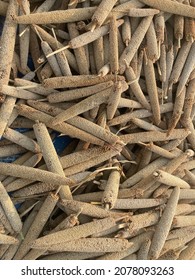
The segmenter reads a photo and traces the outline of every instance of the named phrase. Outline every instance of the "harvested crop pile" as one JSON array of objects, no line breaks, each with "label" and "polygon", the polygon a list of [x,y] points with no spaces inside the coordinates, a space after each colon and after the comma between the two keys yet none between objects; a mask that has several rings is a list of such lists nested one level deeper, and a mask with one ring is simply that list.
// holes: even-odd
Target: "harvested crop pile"
[{"label": "harvested crop pile", "polygon": [[78,260],[85,259],[108,260],[131,259],[145,260],[168,259],[195,259],[195,161],[194,157],[195,141],[194,119],[195,111],[195,1],[149,0],[47,0],[43,1],[11,0],[0,2],[1,27],[2,31],[0,42],[0,222],[0,259],[11,260]]}]

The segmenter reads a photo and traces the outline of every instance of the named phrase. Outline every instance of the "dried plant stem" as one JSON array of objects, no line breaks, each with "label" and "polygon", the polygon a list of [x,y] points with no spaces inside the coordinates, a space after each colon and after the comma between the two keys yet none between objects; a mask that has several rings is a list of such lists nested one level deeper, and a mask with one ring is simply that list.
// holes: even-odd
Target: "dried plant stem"
[{"label": "dried plant stem", "polygon": [[40,148],[38,144],[35,141],[28,137],[12,129],[8,128],[4,131],[3,137],[11,141],[12,142],[17,144],[34,153],[40,153]]},{"label": "dried plant stem", "polygon": [[165,203],[165,200],[163,199],[117,199],[114,206],[114,209],[138,209],[154,207],[161,205]]},{"label": "dried plant stem", "polygon": [[64,101],[68,101],[75,100],[80,98],[84,98],[102,91],[112,86],[113,85],[113,81],[107,81],[109,82],[102,83],[92,86],[69,90],[60,92],[52,93],[48,95],[48,101],[51,103],[56,103]]},{"label": "dried plant stem", "polygon": [[[99,27],[93,32],[88,31],[76,37],[69,41],[68,45],[61,48],[55,51],[51,54],[49,56],[53,55],[57,53],[67,49],[68,48],[76,49],[86,45],[100,38],[105,35],[109,32],[109,26],[108,24],[101,27]],[[119,20],[116,23],[118,28],[122,23],[123,25],[123,20]]]},{"label": "dried plant stem", "polygon": [[[6,189],[8,192],[17,190],[18,188],[22,188],[25,181],[25,185],[26,183],[26,179],[17,179],[14,177],[6,177],[8,178],[4,180],[3,183],[5,185]],[[42,158],[42,154],[36,154],[31,157],[26,161],[22,164],[25,166],[29,166],[32,167],[36,166],[36,165]]]},{"label": "dried plant stem", "polygon": [[94,31],[95,28],[102,25],[105,20],[111,11],[113,7],[117,1],[118,0],[113,0],[107,1],[109,0],[103,0],[95,11],[91,19],[92,19],[92,26],[91,31]]},{"label": "dried plant stem", "polygon": [[177,186],[181,188],[186,188],[190,189],[190,185],[188,183],[181,179],[164,171],[160,170],[156,170],[153,174],[154,177],[157,178],[158,182],[171,186]]},{"label": "dried plant stem", "polygon": [[180,15],[190,17],[195,18],[195,9],[191,6],[186,5],[178,2],[176,1],[164,0],[163,2],[159,0],[140,0],[140,2],[141,2],[152,7],[160,10],[166,12]]},{"label": "dried plant stem", "polygon": [[8,219],[14,231],[18,233],[21,232],[22,227],[22,223],[17,211],[5,188],[1,182],[0,183],[0,200],[2,207],[3,208]]},{"label": "dried plant stem", "polygon": [[33,242],[32,247],[37,249],[42,248],[48,248],[53,245],[59,244],[63,242],[67,242],[81,238],[83,238],[98,232],[109,228],[115,225],[115,223],[114,219],[110,218],[106,218],[104,219],[98,220],[88,223],[76,226],[72,228],[67,229],[54,233],[48,235],[40,238]]},{"label": "dried plant stem", "polygon": [[[119,188],[120,180],[120,170],[119,170],[115,169],[117,170],[112,170],[110,174],[104,191],[102,197],[102,204],[105,208],[106,209],[111,209],[115,207],[115,204],[117,200]],[[115,166],[119,168],[119,164],[115,159],[114,163],[114,167]]]},{"label": "dried plant stem", "polygon": [[176,209],[178,202],[180,191],[179,187],[175,187],[168,201],[165,209],[162,215],[154,233],[154,235],[152,239],[150,248],[148,256],[149,259],[157,259],[159,256],[169,232],[173,219]]},{"label": "dried plant stem", "polygon": [[132,246],[132,243],[131,243],[126,240],[115,238],[81,238],[83,239],[73,240],[75,241],[70,241],[64,244],[64,246],[61,244],[54,245],[49,248],[49,250],[58,252],[62,251],[83,252],[111,252],[122,251]]},{"label": "dried plant stem", "polygon": [[175,216],[173,220],[173,227],[175,228],[179,227],[178,228],[182,227],[193,226],[195,225],[195,216],[193,215],[189,215],[185,216],[179,215],[181,216]]},{"label": "dried plant stem", "polygon": [[130,177],[121,184],[121,187],[124,188],[132,186],[137,183],[142,179],[150,174],[155,171],[156,168],[160,168],[165,165],[168,161],[169,160],[164,158],[161,158],[157,159],[152,162],[144,168],[139,171]]},{"label": "dried plant stem", "polygon": [[25,166],[15,165],[10,164],[1,162],[0,165],[2,175],[3,174],[16,177],[25,178],[34,181],[40,181],[48,183],[52,183],[56,185],[65,184],[65,185],[73,182],[71,180],[54,173]]},{"label": "dried plant stem", "polygon": [[89,110],[107,101],[109,96],[112,89],[113,88],[109,88],[105,90],[104,90],[93,95],[88,97],[87,98],[72,106],[64,111],[63,111],[53,119],[52,124],[53,125],[55,125],[65,121],[79,115],[84,112]]},{"label": "dried plant stem", "polygon": [[177,259],[182,260],[190,260],[194,254],[195,246],[195,240],[193,240],[195,239],[191,240],[188,244],[187,248],[183,250],[179,256],[179,258]]},{"label": "dried plant stem", "polygon": [[172,131],[176,126],[180,119],[182,115],[183,109],[186,93],[186,88],[184,88],[179,96],[176,97],[173,110],[172,116],[169,122],[169,124],[167,134],[170,135]]},{"label": "dried plant stem", "polygon": [[77,212],[81,211],[82,214],[90,216],[96,218],[105,218],[110,216],[111,214],[107,211],[101,208],[96,206],[89,203],[82,202],[76,201],[72,200],[74,201],[64,200],[64,198],[61,202],[60,200],[60,204],[65,210],[68,209],[72,211]]},{"label": "dried plant stem", "polygon": [[[16,37],[17,23],[14,22],[13,19],[14,16],[17,16],[18,12],[18,4],[15,0],[11,0],[9,3],[6,15],[6,17],[1,38],[0,60],[1,61],[0,70],[0,89],[2,89],[2,85],[8,85],[11,68],[14,51],[15,41]],[[0,98],[0,102],[4,101],[4,98],[1,94]]]},{"label": "dried plant stem", "polygon": [[14,87],[3,85],[2,89],[2,93],[4,93],[6,95],[11,96],[16,98],[27,99],[40,99],[41,97],[41,96],[35,93],[33,93],[29,91],[17,88],[18,87]]},{"label": "dried plant stem", "polygon": [[138,260],[146,260],[148,259],[148,255],[149,249],[151,245],[151,241],[149,238],[145,240],[141,245],[139,250],[137,254],[138,254],[137,257]]},{"label": "dried plant stem", "polygon": [[26,117],[35,121],[38,120],[41,122],[45,123],[48,127],[53,128],[53,129],[70,136],[78,138],[84,141],[92,143],[98,145],[103,146],[104,144],[104,142],[97,138],[87,133],[86,132],[76,128],[71,125],[63,123],[63,124],[52,126],[50,123],[52,122],[53,118],[47,114],[43,113],[28,106],[24,105],[20,105],[18,108],[20,115],[24,115]]},{"label": "dried plant stem", "polygon": [[[78,87],[95,85],[100,83],[109,81],[115,79],[115,75],[107,75],[104,77],[102,77],[94,75],[79,75],[81,76],[76,76],[56,77],[44,80],[44,84],[43,82],[44,87],[49,88],[57,88],[74,87]],[[122,81],[123,79],[124,78],[120,76],[118,76],[119,81],[121,77]]]},{"label": "dried plant stem", "polygon": [[[38,123],[33,126],[33,127],[37,140],[41,148],[45,162],[47,166],[48,170],[61,176],[65,176],[64,175],[63,169],[58,157],[50,136],[46,127],[44,123]],[[61,198],[70,199],[72,199],[72,197],[70,189],[68,185],[63,185],[61,186],[60,187],[59,194]]]},{"label": "dried plant stem", "polygon": [[[74,52],[78,67],[80,75],[85,75],[89,74],[89,72],[87,58],[84,46],[76,49],[75,48]],[[77,29],[76,23],[68,23],[67,27],[68,27],[69,34],[71,39],[75,38],[80,35],[78,30]]]},{"label": "dried plant stem", "polygon": [[[151,107],[144,94],[139,84],[138,80],[136,80],[136,76],[132,68],[133,67],[128,66],[125,72],[125,74],[129,83],[130,83],[130,87],[133,92],[133,93],[138,101],[142,104],[143,107],[149,110],[150,110]],[[135,82],[132,82],[133,81]]]},{"label": "dried plant stem", "polygon": [[35,218],[30,227],[24,239],[14,257],[15,260],[18,260],[23,258],[30,249],[31,243],[33,241],[38,237],[43,229],[43,228],[55,206],[58,200],[58,196],[51,194],[49,194],[46,198],[41,207]]},{"label": "dried plant stem", "polygon": [[119,260],[125,258],[125,257],[138,251],[141,245],[146,239],[147,238],[151,238],[153,234],[153,232],[151,231],[146,231],[146,232],[136,236],[136,237],[130,239],[130,243],[131,241],[133,244],[130,248],[121,252],[108,253],[104,255],[97,258],[95,259],[100,260]]},{"label": "dried plant stem", "polygon": [[195,43],[193,43],[190,50],[184,66],[179,80],[179,84],[178,85],[176,94],[177,96],[181,94],[188,80],[190,75],[194,68],[195,64],[194,59],[193,61],[195,49]]},{"label": "dried plant stem", "polygon": [[62,73],[60,68],[56,57],[54,56],[48,57],[48,55],[52,53],[53,50],[52,49],[46,41],[42,41],[41,43],[41,47],[45,56],[46,56],[50,66],[56,77],[57,76],[62,76]]},{"label": "dried plant stem", "polygon": [[16,98],[7,96],[5,100],[0,109],[0,138],[2,137],[5,129],[7,125],[13,110],[14,106],[15,106]]},{"label": "dried plant stem", "polygon": [[175,60],[172,70],[169,80],[170,82],[170,84],[174,84],[178,82],[180,76],[185,63],[191,48],[192,44],[193,43],[189,42],[184,41],[180,50],[179,51],[178,55]]},{"label": "dried plant stem", "polygon": [[114,16],[113,15],[110,19],[110,27],[109,38],[110,56],[110,64],[111,72],[114,73],[118,73],[119,68],[118,53],[118,32],[116,17]]},{"label": "dried plant stem", "polygon": [[3,234],[0,233],[0,244],[7,244],[11,245],[12,244],[17,244],[19,241],[15,238],[14,237]]},{"label": "dried plant stem", "polygon": [[[106,142],[110,144],[114,144],[118,142],[122,143],[117,135],[115,135],[109,131],[106,130],[92,122],[88,120],[78,116],[76,116],[72,118],[68,120],[67,119],[67,123],[79,129],[81,129],[81,131],[85,132],[94,137],[101,139],[100,141],[104,140]],[[46,111],[46,112],[55,116],[62,112],[67,112],[65,111],[60,110],[62,109],[56,108],[51,108],[50,105],[44,104],[46,103],[36,102],[30,101],[29,104],[34,107],[41,110]],[[58,125],[61,126],[61,124]]]},{"label": "dried plant stem", "polygon": [[129,17],[140,17],[153,16],[159,13],[159,10],[155,9],[145,8],[140,9],[138,8],[131,8],[128,13]]},{"label": "dried plant stem", "polygon": [[141,132],[123,135],[119,138],[126,143],[132,144],[133,143],[138,143],[139,141],[144,142],[159,141],[163,141],[177,139],[182,139],[186,137],[190,132],[184,129],[174,129],[171,135],[167,136],[167,134],[162,132],[156,131],[145,132]]},{"label": "dried plant stem", "polygon": [[[152,116],[152,112],[148,110],[144,109],[140,109],[142,110],[136,110],[133,112],[128,113],[124,114],[121,114],[121,115],[114,118],[108,122],[109,126],[112,126],[126,122],[133,118],[137,118],[139,119],[146,118]],[[162,115],[163,114],[169,112],[171,112],[173,109],[173,104],[171,103],[165,103],[167,104],[160,105],[160,110]]]},{"label": "dried plant stem", "polygon": [[152,21],[148,29],[146,34],[147,48],[147,58],[153,62],[153,63],[158,59],[159,55],[158,51],[158,47],[155,29],[153,21]]},{"label": "dried plant stem", "polygon": [[143,19],[140,24],[137,28],[133,35],[129,44],[125,49],[121,56],[120,57],[119,62],[119,66],[120,74],[123,74],[126,68],[126,65],[129,65],[141,43],[149,27],[153,17],[151,16],[150,16]]},{"label": "dried plant stem", "polygon": [[84,9],[82,8],[73,9],[61,10],[46,12],[37,13],[26,15],[19,16],[15,18],[15,21],[19,24],[39,24],[60,23],[66,23],[90,19],[94,12],[96,8],[97,7],[89,7]]},{"label": "dried plant stem", "polygon": [[146,81],[147,88],[150,101],[151,108],[152,108],[154,122],[157,126],[161,121],[160,108],[158,96],[156,81],[154,69],[153,63],[149,58],[146,63],[145,61],[144,68],[144,70]]}]

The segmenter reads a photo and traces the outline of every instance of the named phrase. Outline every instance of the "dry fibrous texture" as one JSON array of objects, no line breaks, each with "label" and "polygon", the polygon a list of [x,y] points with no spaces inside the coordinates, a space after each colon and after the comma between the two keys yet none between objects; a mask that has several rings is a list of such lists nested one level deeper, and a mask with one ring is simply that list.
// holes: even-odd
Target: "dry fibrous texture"
[{"label": "dry fibrous texture", "polygon": [[195,46],[194,40],[195,0],[169,0],[119,0],[83,0],[8,0],[0,2],[0,15],[5,16],[0,45],[0,225],[0,259],[5,260],[142,260],[194,260],[195,238],[195,162],[194,158],[195,140],[194,120],[195,112],[195,72],[194,68]]}]

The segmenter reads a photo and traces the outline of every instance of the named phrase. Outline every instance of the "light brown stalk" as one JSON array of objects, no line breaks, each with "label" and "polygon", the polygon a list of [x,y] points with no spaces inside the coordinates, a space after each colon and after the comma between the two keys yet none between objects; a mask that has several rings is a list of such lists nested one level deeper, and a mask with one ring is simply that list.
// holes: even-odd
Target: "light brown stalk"
[{"label": "light brown stalk", "polygon": [[14,108],[16,100],[16,98],[9,96],[7,96],[4,102],[1,106],[0,111],[0,138],[2,137],[5,129],[8,123]]},{"label": "light brown stalk", "polygon": [[81,8],[74,9],[60,10],[47,12],[35,13],[32,14],[19,16],[15,18],[15,21],[19,24],[39,24],[60,23],[66,23],[84,20],[90,19],[94,12],[96,8],[97,7],[90,7],[85,9]]},{"label": "light brown stalk", "polygon": [[[111,209],[115,207],[115,204],[117,200],[119,188],[121,174],[119,168],[118,170],[116,169],[117,170],[112,170],[107,181],[105,189],[102,196],[102,204],[105,208],[106,209]],[[114,162],[114,166],[120,168],[119,164],[116,159]]]},{"label": "light brown stalk", "polygon": [[54,251],[58,252],[62,251],[83,252],[111,252],[122,251],[132,246],[133,243],[131,243],[126,240],[115,238],[81,238],[83,239],[73,240],[75,241],[70,241],[64,244],[64,246],[61,244],[54,245],[49,248],[50,251]]},{"label": "light brown stalk", "polygon": [[105,218],[88,223],[76,226],[72,228],[66,229],[40,238],[33,242],[32,247],[37,249],[42,248],[47,248],[51,246],[56,244],[60,244],[62,242],[67,242],[81,238],[83,238],[98,232],[109,228],[115,225],[115,220],[111,218]]},{"label": "light brown stalk", "polygon": [[150,110],[150,105],[145,96],[139,84],[138,80],[136,80],[136,76],[132,68],[133,67],[128,66],[125,72],[125,74],[129,83],[130,83],[130,87],[133,92],[133,93],[137,99],[142,105],[145,108]]},{"label": "light brown stalk", "polygon": [[33,181],[37,181],[37,180],[42,182],[51,183],[58,185],[62,184],[67,184],[72,183],[72,180],[63,177],[57,174],[52,173],[52,172],[36,169],[31,167],[16,165],[8,163],[4,163],[2,162],[0,163],[1,173],[3,174],[11,176],[23,178],[28,179]]},{"label": "light brown stalk", "polygon": [[[110,144],[114,144],[118,142],[118,141],[122,144],[123,144],[120,140],[118,136],[113,133],[109,131],[104,129],[98,125],[88,120],[78,116],[76,116],[66,121],[68,122],[67,123],[79,129],[84,132],[88,133],[93,137],[97,137],[97,139],[100,139]],[[55,116],[63,112],[61,109],[57,108],[51,108],[51,106],[44,103],[42,103],[30,101],[29,104],[34,107],[52,115]],[[56,126],[62,126],[62,124],[60,124]]]},{"label": "light brown stalk", "polygon": [[180,191],[179,187],[175,187],[175,188],[172,192],[170,197],[167,203],[165,210],[164,210],[159,222],[154,233],[154,235],[152,239],[150,248],[148,256],[149,259],[157,259],[159,256],[169,232],[173,219],[176,209],[179,197]]},{"label": "light brown stalk", "polygon": [[21,232],[22,226],[22,222],[16,209],[5,188],[1,182],[0,183],[0,200],[2,207],[3,208],[8,219],[10,223],[10,224],[15,232],[17,233]]},{"label": "light brown stalk", "polygon": [[159,10],[155,9],[145,8],[140,9],[138,8],[131,8],[130,10],[129,8],[128,15],[131,17],[142,17],[151,16],[155,15],[159,13]]},{"label": "light brown stalk", "polygon": [[131,40],[129,44],[125,49],[121,56],[120,55],[119,64],[119,69],[120,74],[123,74],[126,68],[126,65],[129,65],[141,43],[151,23],[153,17],[151,16],[150,16],[143,19],[132,36]]},{"label": "light brown stalk", "polygon": [[102,0],[101,2],[95,11],[91,19],[92,21],[92,26],[91,31],[94,31],[95,28],[101,26],[111,11],[115,4],[116,4],[117,0]]},{"label": "light brown stalk", "polygon": [[31,244],[40,234],[43,229],[43,228],[55,206],[58,200],[58,196],[51,194],[49,194],[46,198],[37,214],[30,227],[27,233],[26,234],[24,239],[14,257],[15,260],[19,260],[23,258],[30,249]]},{"label": "light brown stalk", "polygon": [[87,111],[103,103],[107,103],[108,98],[112,90],[111,86],[110,88],[107,89],[90,96],[76,104],[72,106],[64,111],[63,111],[55,117],[54,118],[51,124],[54,125],[61,123],[70,119],[81,114],[82,113]]},{"label": "light brown stalk", "polygon": [[14,143],[18,144],[19,146],[23,147],[28,150],[33,152],[34,153],[40,153],[40,148],[38,144],[33,140],[30,138],[26,136],[21,133],[9,128],[7,128],[4,132],[3,137],[9,140]]},{"label": "light brown stalk", "polygon": [[190,75],[193,70],[195,65],[194,58],[195,47],[195,43],[193,43],[190,50],[184,66],[179,80],[179,84],[178,85],[176,94],[177,96],[181,94],[188,80]]},{"label": "light brown stalk", "polygon": [[146,34],[147,48],[147,58],[153,62],[153,63],[157,60],[159,56],[158,49],[157,39],[156,36],[155,29],[153,21],[152,21],[148,29]]},{"label": "light brown stalk", "polygon": [[[44,82],[43,84],[45,88],[56,88],[77,87],[90,86],[105,82],[115,79],[115,75],[107,75],[104,77],[102,77],[94,75],[82,75],[78,76],[72,76],[60,77],[56,77],[44,80]],[[118,75],[118,79],[120,80],[122,79],[123,81],[123,77],[119,76]]]},{"label": "light brown stalk", "polygon": [[182,139],[188,136],[190,132],[184,129],[174,129],[171,134],[172,135],[167,136],[167,134],[162,132],[156,131],[145,132],[141,132],[129,134],[127,134],[120,136],[120,139],[126,143],[132,144],[133,143],[138,143],[139,141],[144,142],[159,141],[163,141],[177,139]]},{"label": "light brown stalk", "polygon": [[97,138],[87,133],[86,132],[76,128],[71,125],[63,123],[63,124],[52,126],[50,123],[52,122],[53,118],[47,114],[41,112],[30,107],[25,105],[21,105],[19,108],[18,106],[19,114],[24,116],[35,121],[38,120],[41,122],[45,123],[47,126],[62,133],[68,134],[70,136],[78,138],[84,140],[84,141],[93,143],[97,145],[103,146],[104,144],[104,142]]},{"label": "light brown stalk", "polygon": [[67,209],[75,212],[76,213],[80,211],[81,211],[82,214],[90,216],[94,218],[105,218],[111,216],[111,214],[107,211],[103,209],[92,204],[83,202],[75,201],[71,201],[63,199],[63,200],[60,201],[60,206],[62,206],[62,209]]},{"label": "light brown stalk", "polygon": [[181,188],[185,188],[190,189],[190,185],[188,183],[181,179],[164,171],[160,170],[156,170],[153,174],[154,177],[157,178],[158,182],[168,185],[173,186],[177,186]]},{"label": "light brown stalk", "polygon": [[18,242],[20,241],[15,238],[11,236],[0,233],[0,244],[7,244],[12,245],[10,244],[15,244],[20,243]]},{"label": "light brown stalk", "polygon": [[[85,75],[89,74],[89,72],[87,58],[85,50],[85,49],[82,45],[82,47],[75,49],[74,52],[78,67],[79,73],[81,75]],[[80,35],[76,25],[76,23],[68,23],[68,25],[67,25],[70,37],[70,39],[76,38],[76,37]]]},{"label": "light brown stalk", "polygon": [[109,38],[110,56],[110,68],[112,73],[117,74],[119,69],[119,65],[118,56],[119,56],[118,49],[118,35],[117,30],[118,32],[116,17],[114,16],[113,15],[110,19],[110,27]]},{"label": "light brown stalk", "polygon": [[[46,127],[44,123],[38,123],[33,126],[33,127],[37,140],[40,146],[41,150],[43,154],[43,157],[47,166],[48,170],[55,173],[61,175],[59,176],[64,176],[64,174],[63,169],[58,157],[50,136]],[[70,189],[68,185],[62,185],[59,190],[59,194],[61,198],[70,199],[72,199],[72,197]]]},{"label": "light brown stalk", "polygon": [[184,88],[179,96],[176,96],[174,105],[173,112],[171,118],[169,122],[168,128],[167,135],[170,135],[173,129],[175,128],[181,117],[183,112],[183,108],[186,94],[186,89],[184,86]]},{"label": "light brown stalk", "polygon": [[56,56],[53,56],[49,57],[48,55],[52,53],[53,51],[52,49],[46,41],[42,41],[41,43],[41,47],[43,52],[45,56],[46,57],[47,57],[48,62],[53,72],[57,77],[62,76],[62,73],[57,60]]},{"label": "light brown stalk", "polygon": [[165,0],[163,2],[160,0],[141,0],[139,1],[147,5],[165,12],[176,14],[189,17],[195,18],[195,8],[192,7],[178,2],[177,1]]},{"label": "light brown stalk", "polygon": [[151,108],[152,108],[154,122],[157,126],[159,124],[161,120],[160,109],[159,101],[158,97],[158,93],[157,89],[156,80],[153,63],[149,58],[146,63],[146,61],[145,60],[144,67],[144,71],[146,80],[146,84],[150,101]]},{"label": "light brown stalk", "polygon": [[124,24],[122,26],[122,38],[124,43],[126,47],[128,46],[131,38],[131,30],[130,21],[128,16],[125,16],[124,19]]},{"label": "light brown stalk", "polygon": [[[9,77],[10,75],[12,62],[13,58],[15,43],[16,35],[17,25],[18,24],[13,21],[13,17],[17,16],[18,12],[18,4],[15,0],[11,0],[9,3],[7,11],[3,29],[1,37],[0,62],[1,60],[0,71],[0,89],[1,91],[3,85],[7,85],[9,81]],[[5,96],[0,95],[0,102],[3,102],[5,98],[3,97]]]}]

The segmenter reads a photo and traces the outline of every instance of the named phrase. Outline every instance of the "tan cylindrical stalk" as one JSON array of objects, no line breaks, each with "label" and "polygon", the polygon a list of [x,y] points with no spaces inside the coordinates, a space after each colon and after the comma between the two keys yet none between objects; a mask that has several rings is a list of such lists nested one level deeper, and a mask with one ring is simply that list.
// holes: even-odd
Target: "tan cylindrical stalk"
[{"label": "tan cylindrical stalk", "polygon": [[179,187],[175,187],[175,188],[172,192],[165,209],[156,228],[154,235],[152,239],[150,248],[149,253],[149,259],[157,259],[159,256],[164,245],[164,244],[169,232],[177,206],[180,193],[180,189]]}]

